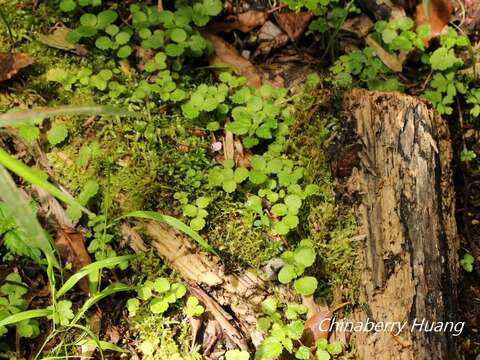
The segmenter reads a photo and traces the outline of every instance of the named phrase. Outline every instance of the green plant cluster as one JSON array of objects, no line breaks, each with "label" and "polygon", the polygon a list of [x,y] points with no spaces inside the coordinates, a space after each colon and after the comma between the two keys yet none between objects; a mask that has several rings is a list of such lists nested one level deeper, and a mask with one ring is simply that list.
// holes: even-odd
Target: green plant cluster
[{"label": "green plant cluster", "polygon": [[185,217],[190,218],[190,226],[193,230],[197,231],[203,229],[206,223],[205,218],[209,215],[206,209],[210,203],[211,203],[212,199],[208,197],[200,197],[195,200],[195,204],[189,204],[188,201],[187,194],[184,192],[178,192],[174,194],[174,198],[180,202],[183,206],[182,210]]},{"label": "green plant cluster", "polygon": [[295,291],[302,295],[306,296],[313,295],[318,285],[318,282],[316,278],[311,276],[302,276],[307,268],[314,264],[316,256],[314,245],[310,240],[304,238],[293,251],[285,251],[281,256],[281,258],[285,264],[278,274],[278,279],[280,283],[287,284],[295,280],[293,284]]},{"label": "green plant cluster", "polygon": [[10,214],[8,207],[5,203],[0,202],[0,236],[3,240],[3,245],[9,252],[4,256],[4,260],[12,259],[15,256],[25,256],[38,262],[41,257],[41,253],[38,248],[30,246],[28,239],[18,226],[14,218]]},{"label": "green plant cluster", "polygon": [[[152,281],[153,280],[148,280],[143,283],[138,285],[137,292],[137,297],[129,299],[127,302],[127,308],[130,316],[135,316],[140,309],[142,305],[141,301],[147,302],[148,309],[154,314],[162,314],[166,312],[170,306],[180,299],[183,298],[187,290],[185,286],[181,283],[171,283],[169,279],[164,277],[160,277]],[[194,312],[197,312],[198,308],[191,303]]]},{"label": "green plant cluster", "polygon": [[[423,81],[427,85],[422,95],[442,114],[451,115],[457,98],[461,99],[471,106],[469,111],[473,117],[480,113],[476,89],[473,83],[473,79],[461,71],[465,64],[464,60],[459,56],[460,52],[471,49],[470,39],[450,26],[441,34],[438,46],[431,46],[426,50],[425,43],[430,34],[430,27],[425,24],[414,29],[414,22],[409,16],[387,21],[378,21],[375,25],[375,31],[370,35],[382,45],[386,52],[395,57],[402,53],[417,51],[419,54],[420,64],[429,74],[423,79],[413,79],[417,81]],[[404,91],[404,86],[399,79],[382,61],[371,46],[360,50],[356,50],[350,53],[339,57],[330,69],[333,82],[342,87],[350,87],[356,84],[367,87],[373,90],[396,91]]]},{"label": "green plant cluster", "polygon": [[[175,58],[185,55],[198,57],[211,49],[209,44],[194,27],[207,25],[211,17],[218,15],[224,9],[220,0],[204,0],[190,4],[178,2],[176,11],[167,10],[159,12],[155,6],[144,6],[137,4],[131,4],[129,9],[131,20],[131,26],[117,25],[119,16],[115,8],[102,11],[97,14],[93,13],[84,13],[80,18],[80,25],[68,34],[67,40],[73,43],[77,43],[84,39],[93,38],[98,49],[109,52],[114,51],[119,59],[127,58],[133,53],[133,44],[140,44],[143,48],[157,50],[168,57]],[[63,0],[60,7],[63,11],[72,12],[76,7],[72,6],[74,0]],[[64,2],[69,2],[69,6],[61,6]],[[153,70],[151,65],[148,70]]]},{"label": "green plant cluster", "polygon": [[[17,273],[14,272],[9,274],[5,277],[5,283],[0,288],[0,321],[7,317],[21,312],[27,310],[28,307],[28,303],[24,297],[28,292],[28,286],[22,282],[21,276]],[[32,338],[37,337],[40,333],[38,320],[32,319],[27,319],[16,323],[15,326],[19,337],[25,337]],[[8,330],[7,326],[0,326],[0,338],[7,334]]]},{"label": "green plant cluster", "polygon": [[262,302],[262,313],[265,315],[257,320],[257,329],[267,335],[259,346],[255,355],[255,359],[260,360],[271,360],[278,359],[285,351],[293,355],[297,359],[311,359],[313,355],[319,360],[327,360],[335,358],[343,352],[343,348],[340,342],[334,342],[330,343],[325,339],[319,339],[316,344],[316,350],[313,354],[310,348],[301,344],[300,340],[303,334],[305,323],[303,319],[308,310],[305,305],[293,303],[288,304],[284,307],[280,306],[278,300],[274,297],[269,297]]}]

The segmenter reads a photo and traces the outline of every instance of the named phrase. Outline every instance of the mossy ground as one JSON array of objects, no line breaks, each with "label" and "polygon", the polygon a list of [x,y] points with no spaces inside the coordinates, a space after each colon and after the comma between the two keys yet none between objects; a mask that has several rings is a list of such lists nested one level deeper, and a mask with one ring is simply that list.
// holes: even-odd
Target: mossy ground
[{"label": "mossy ground", "polygon": [[[220,250],[228,269],[234,271],[252,267],[258,269],[270,259],[294,244],[285,243],[252,226],[241,212],[241,199],[205,188],[206,170],[216,163],[210,148],[211,139],[197,129],[197,124],[180,116],[165,116],[155,103],[148,103],[151,115],[146,119],[111,117],[95,117],[87,120],[74,117],[67,117],[55,119],[68,125],[69,138],[54,148],[44,142],[47,157],[55,175],[55,180],[77,195],[88,180],[94,179],[99,182],[100,192],[88,205],[92,210],[99,213],[107,209],[110,218],[135,210],[156,210],[181,218],[181,205],[173,198],[176,192],[185,191],[192,200],[205,195],[213,198],[213,204],[208,217],[205,232],[210,243]],[[302,209],[299,228],[293,239],[311,238],[318,249],[319,265],[315,272],[321,281],[320,296],[328,295],[336,288],[342,288],[346,297],[354,302],[357,290],[356,267],[356,249],[351,240],[355,232],[355,222],[351,210],[336,201],[336,181],[332,174],[328,150],[342,130],[342,125],[336,117],[334,96],[323,91],[305,94],[296,103],[296,121],[289,139],[289,155],[307,169],[306,178],[320,187],[319,193],[308,200]],[[38,32],[44,32],[61,16],[51,13],[49,2],[41,3],[35,12],[14,9],[16,1],[8,1],[5,10],[15,15],[10,21],[18,51],[25,51],[35,58],[35,64],[24,70],[16,81],[2,84],[0,95],[0,110],[92,102],[125,105],[132,110],[140,110],[137,104],[125,95],[113,100],[106,97],[99,97],[90,89],[67,91],[46,81],[44,76],[53,65],[74,71],[84,65],[98,70],[115,65],[106,58],[97,56],[82,57],[47,47],[34,39]],[[147,312],[130,322],[130,336],[141,341],[160,339],[156,345],[163,358],[175,359],[176,354],[189,354],[190,339],[188,322],[176,320],[174,315],[168,319],[153,316]],[[156,274],[164,273],[166,266],[151,253],[133,267],[133,272]],[[136,83],[135,72],[126,64],[118,75],[134,88]],[[6,32],[0,32],[1,50],[8,51],[10,40]],[[112,244],[116,249],[120,249],[120,240]]]}]

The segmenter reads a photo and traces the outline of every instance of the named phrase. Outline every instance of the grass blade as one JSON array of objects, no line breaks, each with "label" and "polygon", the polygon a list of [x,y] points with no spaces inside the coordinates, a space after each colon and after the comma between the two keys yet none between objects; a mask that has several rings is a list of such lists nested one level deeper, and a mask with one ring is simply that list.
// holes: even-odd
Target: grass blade
[{"label": "grass blade", "polygon": [[5,326],[14,324],[29,319],[48,316],[52,314],[52,310],[48,309],[37,309],[33,310],[29,310],[20,312],[9,316],[1,320],[0,321],[0,326]]},{"label": "grass blade", "polygon": [[60,266],[57,260],[51,243],[37,219],[36,215],[28,202],[20,193],[16,185],[8,172],[4,167],[0,165],[0,193],[0,197],[4,202],[9,210],[19,228],[25,235],[25,241],[30,242],[30,246],[41,250],[43,253],[51,262],[55,267],[60,268]]},{"label": "grass blade", "polygon": [[28,182],[42,188],[53,196],[69,205],[80,208],[83,211],[89,215],[95,215],[79,203],[72,197],[62,192],[55,186],[43,178],[36,170],[29,167],[9,154],[4,150],[0,148],[0,164],[4,166],[8,169]]},{"label": "grass blade", "polygon": [[94,272],[98,271],[103,268],[117,265],[125,261],[129,261],[135,257],[135,255],[125,255],[123,256],[119,256],[98,261],[87,265],[82,268],[77,272],[71,276],[57,292],[56,296],[59,298],[69,291],[71,289],[85,276]]},{"label": "grass blade", "polygon": [[152,211],[135,211],[125,214],[117,220],[128,217],[142,218],[162,222],[167,224],[184,233],[189,236],[194,240],[202,247],[213,254],[218,255],[214,248],[194,230],[190,227],[181,221],[176,218],[156,212]]},{"label": "grass blade", "polygon": [[73,319],[72,318],[71,324],[75,324],[85,313],[91,307],[104,298],[110,295],[118,292],[127,291],[132,291],[133,287],[123,284],[119,283],[115,283],[108,286],[100,292],[90,297],[86,300],[82,306],[78,311]]},{"label": "grass blade", "polygon": [[62,115],[111,115],[135,117],[141,116],[140,114],[111,106],[93,105],[71,105],[67,106],[61,106],[52,108],[44,107],[37,108],[21,111],[11,111],[4,114],[0,115],[0,127],[16,125],[20,123],[33,123],[40,118],[47,118]]},{"label": "grass blade", "polygon": [[99,349],[103,351],[108,350],[118,352],[126,352],[126,350],[112,343],[100,340],[87,339],[83,339],[83,340],[77,342],[76,345],[79,346],[83,346],[94,347]]}]

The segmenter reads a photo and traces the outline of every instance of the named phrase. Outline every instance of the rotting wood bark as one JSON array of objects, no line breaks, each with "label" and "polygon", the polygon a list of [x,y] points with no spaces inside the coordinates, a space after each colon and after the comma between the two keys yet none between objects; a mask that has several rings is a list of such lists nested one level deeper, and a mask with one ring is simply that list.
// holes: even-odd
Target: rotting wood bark
[{"label": "rotting wood bark", "polygon": [[354,337],[355,346],[361,359],[456,359],[459,353],[453,334],[446,332],[410,332],[411,326],[415,320],[440,321],[459,321],[456,316],[459,240],[457,236],[454,214],[454,195],[450,164],[452,154],[447,126],[440,116],[419,99],[396,93],[379,93],[362,90],[355,90],[346,94],[344,101],[345,116],[353,125],[363,146],[360,169],[352,174],[351,182],[356,183],[365,200],[358,210],[360,220],[364,233],[368,234],[361,256],[361,308],[353,316],[353,321],[407,321],[409,326],[397,337],[387,332],[355,332]]},{"label": "rotting wood bark", "polygon": [[[260,304],[269,294],[263,280],[258,277],[252,272],[247,270],[239,274],[226,274],[223,267],[218,258],[201,254],[191,240],[168,226],[154,222],[146,222],[145,231],[151,239],[151,243],[158,255],[168,263],[172,269],[176,270],[188,284],[190,291],[202,301],[220,324],[225,334],[242,349],[247,349],[248,343],[258,344],[261,340],[260,334],[255,330],[256,320],[259,316]],[[139,235],[125,223],[122,232],[132,248],[137,249],[139,253],[145,248]],[[231,309],[232,316],[222,308]],[[283,294],[287,297],[291,294]]]}]

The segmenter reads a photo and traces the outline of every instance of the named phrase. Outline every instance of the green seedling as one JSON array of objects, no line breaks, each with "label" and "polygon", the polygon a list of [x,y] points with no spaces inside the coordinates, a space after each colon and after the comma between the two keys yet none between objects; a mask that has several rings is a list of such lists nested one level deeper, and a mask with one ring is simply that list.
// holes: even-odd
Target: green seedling
[{"label": "green seedling", "polygon": [[230,193],[234,192],[239,184],[245,181],[249,175],[249,171],[245,168],[241,167],[233,169],[234,165],[234,161],[229,159],[223,162],[223,167],[216,167],[209,171],[208,176],[208,183],[210,187],[222,187],[225,192]]},{"label": "green seedling", "polygon": [[308,296],[313,294],[317,287],[318,283],[315,277],[305,276],[301,277],[306,269],[314,264],[316,255],[313,245],[310,240],[305,239],[302,240],[294,251],[287,251],[283,253],[281,257],[285,264],[278,274],[278,280],[283,284],[287,284],[295,280],[293,285],[295,290],[302,295]]},{"label": "green seedling", "polygon": [[[11,273],[6,276],[4,285],[0,286],[0,321],[10,316],[27,310],[28,304],[24,297],[28,292],[28,287],[22,280],[18,273]],[[32,338],[37,337],[40,333],[38,320],[30,319],[26,319],[14,324],[17,330],[18,337],[27,337]],[[8,332],[7,326],[0,326],[0,338]]]},{"label": "green seedling", "polygon": [[199,304],[199,299],[193,296],[189,296],[186,303],[185,308],[185,313],[190,316],[193,317],[197,317],[201,315],[206,310],[203,306]]},{"label": "green seedling", "polygon": [[250,358],[250,356],[248,352],[246,351],[236,349],[234,350],[228,350],[225,354],[225,360],[249,360]]},{"label": "green seedling", "polygon": [[167,278],[161,277],[152,281],[148,280],[142,284],[138,286],[137,293],[137,298],[132,298],[127,301],[127,306],[130,316],[135,316],[141,307],[141,301],[145,302],[144,303],[153,314],[162,314],[166,312],[170,306],[185,295],[186,291],[185,285],[178,283],[171,283]]},{"label": "green seedling", "polygon": [[471,254],[467,253],[465,254],[464,254],[460,260],[460,264],[463,269],[467,272],[472,272],[473,270],[473,265],[475,260],[473,256]]},{"label": "green seedling", "polygon": [[211,199],[207,197],[200,197],[195,201],[195,205],[191,204],[185,204],[183,207],[183,212],[184,216],[191,218],[190,222],[190,226],[193,230],[198,231],[205,227],[206,222],[205,219],[208,215],[206,208],[210,203]]}]

